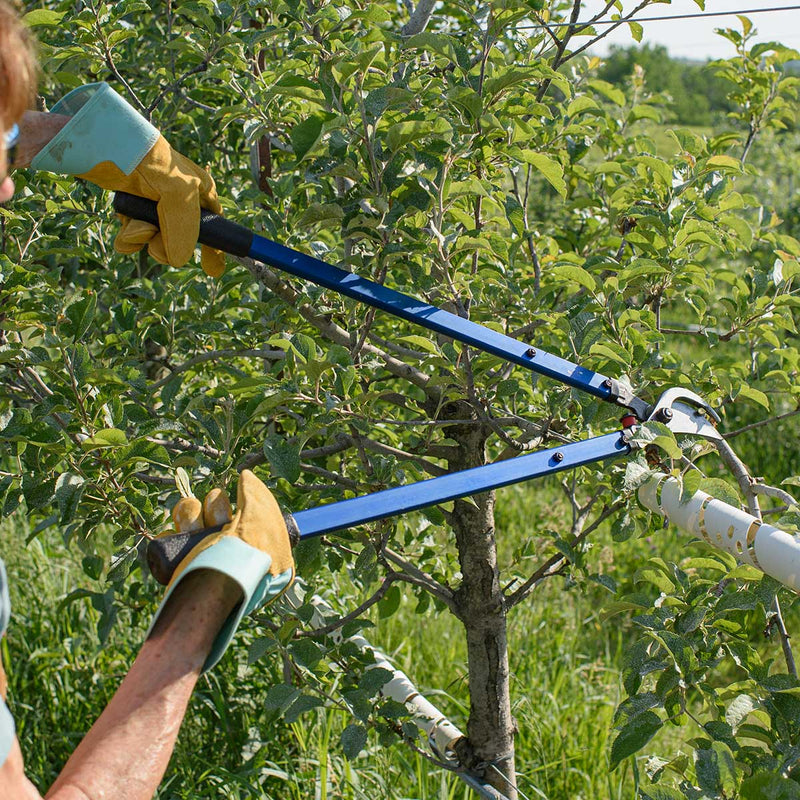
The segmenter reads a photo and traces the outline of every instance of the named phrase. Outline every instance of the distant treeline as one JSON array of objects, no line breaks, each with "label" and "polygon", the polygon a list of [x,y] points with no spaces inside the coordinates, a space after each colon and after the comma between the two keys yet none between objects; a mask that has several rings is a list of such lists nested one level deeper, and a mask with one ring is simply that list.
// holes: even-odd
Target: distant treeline
[{"label": "distant treeline", "polygon": [[639,47],[613,47],[600,71],[600,77],[613,84],[620,86],[630,82],[637,64],[644,70],[646,85],[650,92],[663,92],[671,97],[669,107],[671,114],[667,121],[684,125],[701,126],[713,125],[732,108],[728,95],[732,85],[726,80],[716,76],[713,62],[695,62],[672,58],[663,45]]}]

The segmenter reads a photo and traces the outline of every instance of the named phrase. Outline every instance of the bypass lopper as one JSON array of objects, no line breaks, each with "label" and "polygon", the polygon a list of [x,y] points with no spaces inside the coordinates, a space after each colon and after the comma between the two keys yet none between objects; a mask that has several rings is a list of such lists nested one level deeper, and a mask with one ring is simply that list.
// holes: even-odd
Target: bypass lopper
[{"label": "bypass lopper", "polygon": [[[247,257],[351,298],[511,362],[627,410],[619,431],[481,466],[285,515],[292,541],[326,534],[493,489],[627,455],[634,449],[633,434],[638,424],[656,419],[675,432],[713,440],[722,438],[715,426],[720,417],[699,395],[683,388],[671,388],[664,392],[655,404],[649,404],[618,381],[422,301],[266,239],[240,225],[204,210],[201,219],[199,242],[236,256]],[[197,532],[162,537],[149,542],[148,562],[155,579],[167,584],[175,567],[202,538],[219,528],[208,528]],[[155,202],[118,192],[113,202],[117,212],[158,225]]]}]

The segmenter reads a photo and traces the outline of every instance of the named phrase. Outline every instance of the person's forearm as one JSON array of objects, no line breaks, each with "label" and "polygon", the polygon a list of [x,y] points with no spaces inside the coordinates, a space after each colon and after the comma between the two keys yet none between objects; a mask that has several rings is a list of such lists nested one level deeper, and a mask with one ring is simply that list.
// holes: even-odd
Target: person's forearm
[{"label": "person's forearm", "polygon": [[167,767],[189,699],[218,630],[241,596],[238,586],[225,576],[207,573],[197,573],[188,577],[175,593],[152,635],[144,644],[132,667],[109,704],[70,758],[46,797],[51,800],[145,800],[153,797]]},{"label": "person's forearm", "polygon": [[27,111],[19,123],[20,135],[15,157],[11,168],[17,169],[27,167],[38,153],[66,124],[72,118],[63,115],[31,111]]}]

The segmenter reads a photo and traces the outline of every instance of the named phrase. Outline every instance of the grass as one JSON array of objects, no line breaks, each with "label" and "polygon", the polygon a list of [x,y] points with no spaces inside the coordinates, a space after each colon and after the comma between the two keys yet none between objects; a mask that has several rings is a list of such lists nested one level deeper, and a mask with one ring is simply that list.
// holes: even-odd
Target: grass
[{"label": "grass", "polygon": [[[371,737],[368,755],[351,762],[342,755],[337,738],[351,719],[337,709],[319,708],[288,725],[262,706],[268,686],[282,680],[278,660],[265,658],[248,668],[245,647],[241,645],[199,684],[158,798],[272,798],[460,800],[472,795],[456,776],[440,770],[401,744],[381,749]],[[622,693],[618,673],[630,632],[620,618],[604,621],[601,606],[610,595],[599,586],[565,588],[564,578],[554,578],[513,611],[509,620],[513,711],[518,723],[517,762],[520,789],[529,797],[563,800],[634,798],[633,782],[627,765],[610,774],[607,768],[613,713]],[[0,525],[0,546],[10,574],[14,614],[5,647],[10,665],[11,702],[31,778],[43,791],[51,784],[62,765],[114,691],[143,638],[149,612],[123,610],[106,646],[101,648],[96,632],[99,614],[86,600],[59,606],[60,600],[77,587],[99,589],[81,572],[80,554],[63,546],[57,533],[47,532],[26,546],[27,523],[19,518]],[[460,624],[447,613],[414,614],[415,599],[407,595],[396,615],[380,622],[368,635],[464,731],[469,708],[466,656]],[[498,504],[498,535],[504,551],[565,512],[552,486],[505,489]],[[606,571],[630,575],[652,546],[646,539],[613,546],[601,534],[595,547]],[[244,643],[254,634],[244,631]]]}]

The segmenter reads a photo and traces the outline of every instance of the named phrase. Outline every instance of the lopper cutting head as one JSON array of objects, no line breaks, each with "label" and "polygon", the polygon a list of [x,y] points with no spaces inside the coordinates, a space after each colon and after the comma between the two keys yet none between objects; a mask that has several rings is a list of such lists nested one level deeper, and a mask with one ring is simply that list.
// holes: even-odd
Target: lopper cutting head
[{"label": "lopper cutting head", "polygon": [[714,441],[723,439],[715,424],[720,421],[719,415],[702,397],[688,389],[675,387],[664,391],[647,415],[647,421],[656,421],[664,423],[674,434],[688,434]]}]

